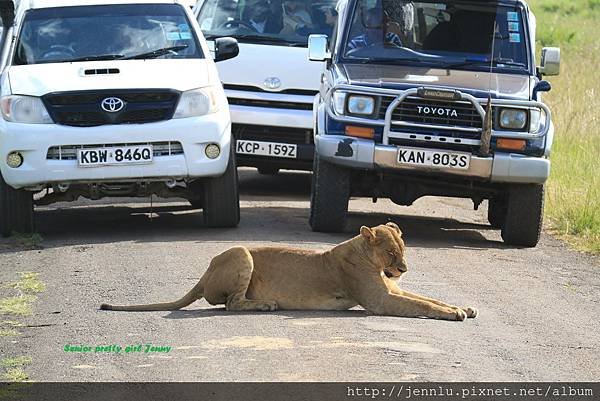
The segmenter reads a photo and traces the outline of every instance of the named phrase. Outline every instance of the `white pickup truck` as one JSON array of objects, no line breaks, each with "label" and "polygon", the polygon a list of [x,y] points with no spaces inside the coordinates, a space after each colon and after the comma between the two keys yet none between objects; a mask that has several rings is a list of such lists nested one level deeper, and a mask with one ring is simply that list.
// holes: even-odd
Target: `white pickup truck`
[{"label": "white pickup truck", "polygon": [[[3,32],[0,86],[0,231],[2,235],[33,230],[33,207],[60,201],[71,201],[81,197],[96,199],[108,196],[140,196],[183,197],[204,210],[206,226],[221,227],[237,226],[239,219],[239,203],[235,159],[232,155],[229,109],[212,57],[189,6],[168,0],[134,0],[86,1],[84,6],[69,0],[22,0],[14,11],[11,2],[2,1]],[[239,53],[235,39],[223,38],[216,42],[216,61],[234,57]]]},{"label": "white pickup truck", "polygon": [[314,153],[313,126],[313,102],[318,90],[324,63],[311,63],[307,57],[307,37],[313,33],[331,34],[337,18],[336,0],[311,1],[307,0],[200,0],[195,9],[198,21],[208,41],[224,36],[237,38],[241,52],[235,59],[218,64],[219,74],[223,82],[230,106],[232,122],[232,133],[236,143],[237,163],[241,166],[257,167],[260,173],[272,174],[281,169],[311,170]]}]

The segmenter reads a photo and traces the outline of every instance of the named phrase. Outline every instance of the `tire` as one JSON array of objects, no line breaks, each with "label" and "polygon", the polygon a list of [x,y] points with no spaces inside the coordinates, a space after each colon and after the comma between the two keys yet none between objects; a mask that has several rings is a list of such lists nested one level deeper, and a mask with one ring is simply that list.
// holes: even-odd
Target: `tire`
[{"label": "tire", "polygon": [[214,228],[228,228],[235,227],[239,224],[240,218],[240,213],[237,170],[234,153],[230,151],[229,163],[225,172],[222,176],[207,179],[204,183],[203,200],[202,205],[205,225]]},{"label": "tire", "polygon": [[34,220],[33,193],[25,190],[17,190],[8,185],[0,174],[0,235],[7,237],[15,233],[30,234],[34,232]]},{"label": "tire", "polygon": [[270,176],[277,175],[279,172],[279,168],[269,167],[264,167],[262,168],[258,168],[258,173],[261,175],[265,175]]},{"label": "tire", "polygon": [[488,220],[493,229],[501,229],[505,222],[507,210],[506,209],[506,201],[499,199],[490,199],[488,202]]},{"label": "tire", "polygon": [[509,188],[506,217],[501,233],[503,239],[506,244],[511,245],[527,247],[535,247],[539,241],[543,224],[544,198],[545,189],[544,185],[527,184],[529,185],[513,185]]},{"label": "tire", "polygon": [[344,230],[346,224],[350,191],[350,171],[342,167],[332,164],[321,159],[315,154],[313,166],[312,188],[311,195],[310,216],[309,223],[313,231],[320,232],[336,233]]}]

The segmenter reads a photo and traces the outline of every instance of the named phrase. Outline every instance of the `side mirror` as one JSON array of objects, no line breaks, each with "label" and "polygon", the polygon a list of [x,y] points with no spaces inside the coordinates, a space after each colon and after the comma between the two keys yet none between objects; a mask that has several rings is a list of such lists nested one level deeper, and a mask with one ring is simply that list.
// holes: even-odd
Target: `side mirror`
[{"label": "side mirror", "polygon": [[309,60],[314,61],[323,61],[327,60],[331,58],[331,54],[328,50],[328,39],[327,35],[314,34],[309,36],[308,43]]},{"label": "side mirror", "polygon": [[561,57],[560,48],[552,47],[547,47],[542,49],[541,64],[539,68],[539,72],[543,75],[552,76],[559,75],[560,71],[560,59]]},{"label": "side mirror", "polygon": [[237,40],[235,38],[227,37],[223,37],[215,39],[214,44],[214,53],[215,51],[214,61],[218,62],[230,59],[236,57],[239,53],[239,48]]}]

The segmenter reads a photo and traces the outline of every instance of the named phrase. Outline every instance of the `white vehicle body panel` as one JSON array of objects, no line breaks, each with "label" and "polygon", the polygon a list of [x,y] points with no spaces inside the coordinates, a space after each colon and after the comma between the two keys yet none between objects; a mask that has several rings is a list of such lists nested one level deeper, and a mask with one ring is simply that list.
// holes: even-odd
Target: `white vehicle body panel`
[{"label": "white vehicle body panel", "polygon": [[[67,63],[56,63],[16,66],[7,63],[1,75],[2,95],[16,95],[41,96],[55,92],[121,89],[167,89],[181,92],[210,86],[221,93],[217,112],[202,116],[174,119],[148,123],[110,124],[100,126],[80,127],[56,124],[26,124],[9,122],[0,116],[0,170],[5,181],[14,188],[36,188],[55,183],[87,183],[107,181],[162,181],[220,176],[225,171],[229,160],[231,137],[229,111],[214,62],[211,58],[208,47],[191,10],[186,4],[185,9],[192,28],[198,36],[205,59],[161,59],[98,61]],[[53,160],[46,156],[51,147],[122,144],[145,144],[159,142],[180,142],[184,154],[156,156],[150,165],[119,165],[88,168],[79,167],[77,160]],[[16,28],[11,30],[11,35],[17,33],[26,11],[31,8],[92,5],[151,3],[160,4],[172,4],[180,1],[154,0],[122,0],[34,1],[22,0],[18,6],[15,23]],[[9,168],[5,161],[11,152],[18,152],[24,157],[23,165],[17,168]],[[119,74],[95,75],[84,75],[86,69],[119,68]],[[218,144],[223,151],[217,159],[208,159],[204,149],[210,144]],[[11,41],[8,37],[2,53],[7,54]]]}]

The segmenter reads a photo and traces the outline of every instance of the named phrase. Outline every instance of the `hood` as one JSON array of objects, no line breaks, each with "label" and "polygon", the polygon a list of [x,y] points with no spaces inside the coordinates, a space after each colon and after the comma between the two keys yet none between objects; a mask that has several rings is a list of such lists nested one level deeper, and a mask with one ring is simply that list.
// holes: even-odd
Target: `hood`
[{"label": "hood", "polygon": [[[240,54],[235,58],[217,63],[217,67],[221,81],[225,84],[252,86],[273,92],[277,92],[289,89],[298,89],[318,91],[320,84],[320,78],[325,66],[322,62],[308,61],[308,48],[257,44],[239,43]],[[268,89],[265,85],[265,81],[269,78],[278,78],[282,85],[276,89]]]},{"label": "hood", "polygon": [[[166,59],[162,60],[152,59],[150,60],[135,60],[65,63],[40,64],[19,66],[11,66],[8,73],[12,94],[36,96],[42,96],[48,93],[67,91],[79,91],[99,89],[172,89],[183,91],[206,86],[218,82],[216,78],[216,71],[212,72],[208,61],[203,59]],[[119,69],[119,74],[85,75],[85,70],[104,69]]]},{"label": "hood", "polygon": [[344,71],[349,82],[353,84],[391,88],[397,87],[403,89],[410,87],[422,86],[441,87],[463,90],[477,97],[486,97],[490,89],[494,98],[500,98],[526,100],[530,100],[532,85],[532,78],[527,75],[505,74],[474,71],[452,70],[392,65],[379,65],[367,64],[363,65],[345,64]]}]

